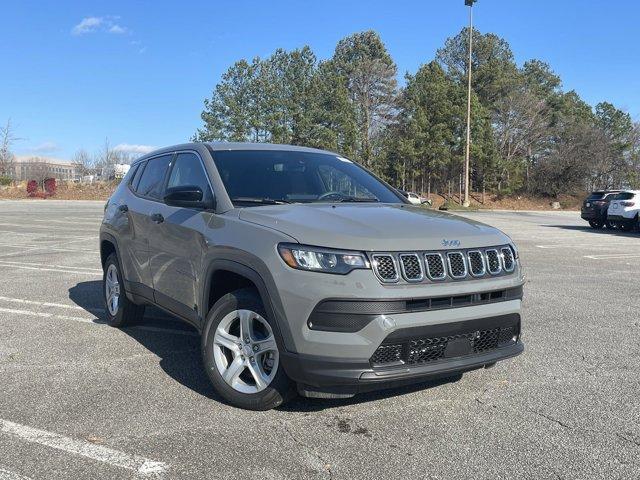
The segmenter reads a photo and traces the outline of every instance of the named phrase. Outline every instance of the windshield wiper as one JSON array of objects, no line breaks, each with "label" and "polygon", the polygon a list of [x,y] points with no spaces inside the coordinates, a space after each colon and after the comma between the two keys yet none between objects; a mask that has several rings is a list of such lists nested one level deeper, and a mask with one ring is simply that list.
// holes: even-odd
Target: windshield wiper
[{"label": "windshield wiper", "polygon": [[251,203],[265,205],[270,205],[289,204],[293,202],[283,199],[272,199],[268,198],[248,197],[236,197],[231,199],[232,202],[247,203]]},{"label": "windshield wiper", "polygon": [[360,197],[346,196],[337,201],[342,202],[367,203],[378,202],[380,201],[376,198],[372,197]]}]

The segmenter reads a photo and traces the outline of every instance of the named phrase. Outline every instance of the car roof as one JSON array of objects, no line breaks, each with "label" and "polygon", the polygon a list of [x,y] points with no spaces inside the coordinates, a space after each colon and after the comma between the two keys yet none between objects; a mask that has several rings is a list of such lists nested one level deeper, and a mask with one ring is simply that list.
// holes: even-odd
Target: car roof
[{"label": "car roof", "polygon": [[169,146],[157,149],[146,154],[132,162],[132,165],[144,160],[161,154],[170,153],[175,151],[195,149],[204,145],[212,152],[219,151],[239,151],[243,150],[264,151],[289,151],[296,152],[319,153],[337,155],[337,153],[319,149],[301,146],[283,144],[265,143],[241,142],[193,142]]}]

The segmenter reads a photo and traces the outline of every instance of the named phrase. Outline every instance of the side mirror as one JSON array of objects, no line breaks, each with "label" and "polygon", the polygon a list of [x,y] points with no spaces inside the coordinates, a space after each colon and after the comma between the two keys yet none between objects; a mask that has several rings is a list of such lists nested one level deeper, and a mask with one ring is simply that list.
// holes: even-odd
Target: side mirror
[{"label": "side mirror", "polygon": [[203,193],[201,187],[191,186],[183,186],[168,188],[164,197],[164,201],[167,205],[177,207],[203,209],[212,207],[203,200]]}]

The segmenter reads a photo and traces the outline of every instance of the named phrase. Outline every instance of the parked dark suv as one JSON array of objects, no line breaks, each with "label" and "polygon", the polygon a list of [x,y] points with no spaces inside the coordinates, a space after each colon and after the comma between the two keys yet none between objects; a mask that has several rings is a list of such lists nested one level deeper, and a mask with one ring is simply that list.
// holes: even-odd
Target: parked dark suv
[{"label": "parked dark suv", "polygon": [[621,190],[602,190],[592,192],[584,201],[581,210],[581,218],[588,221],[590,226],[595,229],[600,229],[604,226],[611,228],[611,226],[607,221],[607,212],[610,202]]},{"label": "parked dark suv", "polygon": [[280,404],[296,392],[311,397],[347,397],[363,391],[439,377],[459,377],[462,372],[485,367],[522,352],[520,311],[524,279],[517,250],[508,236],[494,228],[475,221],[409,204],[399,192],[350,160],[334,153],[309,148],[263,144],[214,144],[194,143],[162,149],[137,160],[107,203],[99,235],[108,323],[117,327],[142,317],[146,305],[156,305],[191,324],[201,333],[202,362],[215,390],[231,404],[250,409],[270,409]]}]

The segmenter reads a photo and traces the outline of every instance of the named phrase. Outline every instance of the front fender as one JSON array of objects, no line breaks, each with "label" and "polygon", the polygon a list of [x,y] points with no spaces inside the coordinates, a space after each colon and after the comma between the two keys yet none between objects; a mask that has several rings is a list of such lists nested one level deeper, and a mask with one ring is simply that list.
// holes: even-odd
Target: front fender
[{"label": "front fender", "polygon": [[223,270],[232,272],[251,280],[256,287],[269,317],[274,322],[272,326],[279,347],[282,351],[295,352],[292,334],[287,321],[282,302],[273,278],[265,263],[258,257],[241,250],[225,247],[223,256],[218,252],[210,252],[205,258],[204,263],[205,267],[200,296],[201,301],[200,310],[202,314],[202,329],[206,320],[213,275],[216,271]]}]

